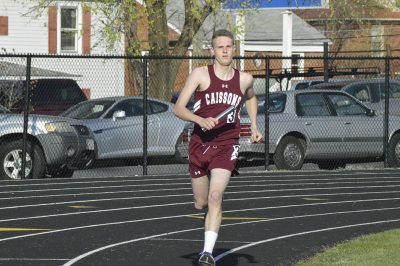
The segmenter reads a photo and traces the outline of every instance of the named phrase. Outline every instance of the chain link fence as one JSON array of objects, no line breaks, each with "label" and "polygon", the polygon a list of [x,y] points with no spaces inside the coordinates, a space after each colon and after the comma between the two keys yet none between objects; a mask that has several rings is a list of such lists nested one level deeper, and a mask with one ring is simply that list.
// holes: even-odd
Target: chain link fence
[{"label": "chain link fence", "polygon": [[[91,168],[118,167],[122,169],[137,168],[141,174],[163,174],[187,173],[187,145],[190,138],[191,125],[176,118],[172,111],[173,106],[191,71],[196,67],[212,64],[213,59],[209,57],[165,57],[95,56],[13,55],[1,54],[0,59],[0,104],[6,108],[26,118],[41,114],[78,119],[90,128],[96,141],[97,159]],[[388,158],[400,155],[400,144],[390,142],[400,126],[396,120],[389,117],[400,115],[400,84],[396,81],[400,73],[399,59],[391,57],[304,57],[255,56],[251,57],[238,57],[233,60],[235,68],[252,74],[254,78],[254,89],[259,101],[259,114],[258,123],[265,137],[261,147],[242,146],[239,166],[242,171],[249,171],[282,168],[275,161],[283,156],[275,156],[280,142],[272,138],[276,132],[288,130],[280,139],[291,136],[300,140],[304,162],[303,169],[314,167],[325,169],[335,169],[341,167],[371,167],[371,164],[358,164],[367,161],[377,160],[377,167],[388,167]],[[310,115],[320,120],[319,135],[315,140],[302,132],[309,129],[290,127],[295,124],[291,119],[274,119],[287,111],[277,112],[272,109],[274,104],[278,103],[277,93],[283,91],[304,91],[310,86],[325,82],[337,84],[336,90],[345,90],[369,108],[375,110],[376,119],[370,120],[369,125],[357,120],[362,115],[348,115],[351,126],[342,123],[338,110],[330,110],[326,116],[321,112]],[[8,135],[3,134],[0,139],[1,146],[9,140],[33,138],[24,125],[24,132]],[[292,106],[294,117],[305,123],[308,116],[299,114],[299,106]],[[353,149],[345,157],[341,151],[349,147]],[[246,129],[242,126],[242,138],[246,137]],[[6,153],[0,149],[0,155]]]}]

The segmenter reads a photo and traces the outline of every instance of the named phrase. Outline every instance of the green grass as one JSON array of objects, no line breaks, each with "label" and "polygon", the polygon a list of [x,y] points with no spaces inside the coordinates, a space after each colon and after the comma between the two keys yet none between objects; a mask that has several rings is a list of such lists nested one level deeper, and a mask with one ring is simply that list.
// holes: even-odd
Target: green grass
[{"label": "green grass", "polygon": [[346,266],[396,266],[400,265],[400,230],[396,229],[376,234],[367,235],[339,244],[336,246],[325,250],[324,252],[316,254],[314,257],[303,260],[297,263],[297,266],[331,266],[335,265]]}]

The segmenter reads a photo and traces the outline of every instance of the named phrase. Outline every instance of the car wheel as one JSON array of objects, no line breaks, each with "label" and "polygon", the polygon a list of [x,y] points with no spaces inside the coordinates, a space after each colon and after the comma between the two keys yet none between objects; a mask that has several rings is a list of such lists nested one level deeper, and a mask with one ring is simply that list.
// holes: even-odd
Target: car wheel
[{"label": "car wheel", "polygon": [[179,149],[178,148],[180,144],[181,146],[182,140],[182,134],[177,140],[175,147],[175,150],[174,159],[176,163],[180,164],[180,163],[184,164],[189,162],[187,157],[184,157],[181,153]]},{"label": "car wheel", "polygon": [[[2,166],[0,170],[0,179],[16,180],[20,180],[22,175],[22,152],[23,140],[16,140],[18,141],[6,142],[1,144],[0,151],[0,161]],[[45,168],[46,167],[45,158],[42,149],[37,145],[32,144],[28,141],[26,144],[26,157],[25,174],[25,178],[31,178],[35,179],[40,178],[44,176]]]},{"label": "car wheel", "polygon": [[346,167],[346,163],[342,163],[331,161],[333,162],[322,162],[318,163],[318,165],[319,169],[324,170],[335,170],[341,168],[345,169],[344,168]]},{"label": "car wheel", "polygon": [[400,134],[395,134],[391,139],[389,143],[388,152],[388,160],[387,160],[389,168],[390,167],[400,167]]},{"label": "car wheel", "polygon": [[295,137],[289,136],[283,139],[279,144],[277,148],[273,157],[275,165],[278,169],[293,170],[297,170],[301,169],[304,161],[304,147],[299,139]]}]

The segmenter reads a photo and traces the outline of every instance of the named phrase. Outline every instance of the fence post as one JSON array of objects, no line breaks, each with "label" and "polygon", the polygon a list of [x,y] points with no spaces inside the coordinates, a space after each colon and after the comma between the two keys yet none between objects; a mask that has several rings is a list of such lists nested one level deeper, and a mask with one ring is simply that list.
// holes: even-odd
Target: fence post
[{"label": "fence post", "polygon": [[384,98],[385,103],[384,116],[384,144],[383,148],[384,156],[384,167],[387,168],[388,166],[388,143],[389,129],[388,131],[389,123],[389,86],[390,61],[389,57],[385,57],[385,89],[384,87],[385,93],[385,100]]},{"label": "fence post", "polygon": [[324,42],[323,45],[323,54],[324,72],[324,82],[328,82],[329,80],[329,61],[328,46],[328,42]]},{"label": "fence post", "polygon": [[147,69],[148,71],[148,57],[145,55],[143,59],[143,110],[144,108],[143,115],[143,175],[147,175],[147,159],[148,155],[147,130],[147,102],[148,84],[147,80],[148,76]]},{"label": "fence post", "polygon": [[264,170],[268,170],[269,166],[269,134],[269,94],[270,74],[270,61],[269,57],[266,57],[265,59],[266,71],[265,76],[266,74],[265,91],[265,100],[264,104],[265,112],[265,124],[264,137],[265,143],[264,147],[265,157],[264,156],[265,161]]},{"label": "fence post", "polygon": [[25,179],[26,178],[25,174],[26,162],[26,155],[27,149],[26,151],[27,141],[28,120],[29,112],[29,100],[30,92],[31,70],[31,57],[29,54],[27,57],[26,82],[25,88],[24,103],[24,114],[23,135],[23,143],[22,152],[21,173],[21,179]]}]

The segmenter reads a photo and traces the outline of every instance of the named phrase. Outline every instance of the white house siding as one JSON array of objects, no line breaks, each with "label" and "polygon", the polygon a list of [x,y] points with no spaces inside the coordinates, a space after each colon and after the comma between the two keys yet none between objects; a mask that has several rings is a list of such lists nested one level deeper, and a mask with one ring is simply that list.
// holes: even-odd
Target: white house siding
[{"label": "white house siding", "polygon": [[[32,66],[73,74],[82,75],[76,79],[81,88],[91,88],[91,98],[95,98],[107,96],[123,95],[124,91],[124,65],[122,59],[87,59],[41,58],[34,58],[32,61]],[[48,54],[48,15],[46,11],[39,18],[33,17],[33,14],[23,15],[28,13],[29,9],[36,1],[32,0],[0,0],[0,16],[8,16],[8,36],[0,36],[0,53],[11,53],[24,54],[28,53],[35,54]],[[92,13],[91,18],[91,54],[95,55],[118,54],[123,54],[122,44],[118,46],[114,51],[107,51],[105,42],[101,42],[102,38],[96,32],[95,26],[99,25],[97,16]],[[24,62],[24,60],[13,58],[0,58],[0,60],[7,60],[16,63]],[[71,6],[71,1],[58,1],[59,5],[67,3]]]}]

